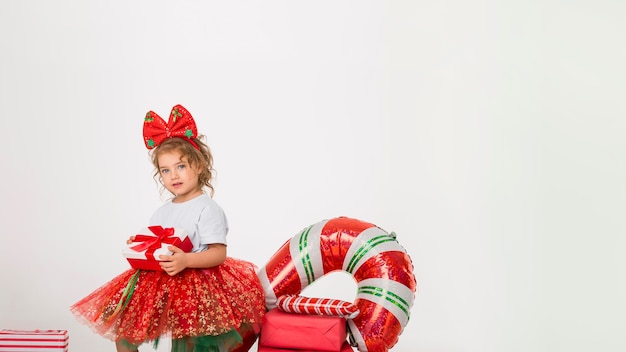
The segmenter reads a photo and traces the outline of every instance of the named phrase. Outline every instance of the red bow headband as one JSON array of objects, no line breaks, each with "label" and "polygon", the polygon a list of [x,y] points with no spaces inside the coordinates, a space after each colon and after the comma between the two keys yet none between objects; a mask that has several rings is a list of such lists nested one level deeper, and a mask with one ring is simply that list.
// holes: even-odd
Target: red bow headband
[{"label": "red bow headband", "polygon": [[185,139],[191,143],[195,149],[199,149],[198,145],[191,139],[197,136],[197,128],[192,116],[183,106],[179,104],[173,107],[167,123],[158,115],[154,111],[149,111],[146,115],[144,120],[143,133],[144,143],[148,149],[152,149],[156,147],[168,138],[177,137]]}]

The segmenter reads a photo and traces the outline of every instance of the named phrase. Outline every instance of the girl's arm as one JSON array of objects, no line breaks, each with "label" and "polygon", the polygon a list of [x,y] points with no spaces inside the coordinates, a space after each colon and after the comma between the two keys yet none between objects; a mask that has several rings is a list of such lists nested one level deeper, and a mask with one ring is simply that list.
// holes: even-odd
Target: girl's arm
[{"label": "girl's arm", "polygon": [[227,254],[227,249],[226,245],[219,243],[214,244],[210,244],[206,250],[198,252],[190,253],[184,253],[187,261],[186,268],[208,268],[216,266],[221,264],[225,261]]},{"label": "girl's arm", "polygon": [[215,243],[217,244],[210,244],[206,250],[199,252],[185,253],[180,248],[173,246],[169,246],[169,250],[174,253],[171,255],[161,255],[160,259],[164,261],[160,263],[161,267],[171,276],[175,275],[187,268],[210,268],[221,264],[225,261],[227,254],[227,247],[223,244]]}]

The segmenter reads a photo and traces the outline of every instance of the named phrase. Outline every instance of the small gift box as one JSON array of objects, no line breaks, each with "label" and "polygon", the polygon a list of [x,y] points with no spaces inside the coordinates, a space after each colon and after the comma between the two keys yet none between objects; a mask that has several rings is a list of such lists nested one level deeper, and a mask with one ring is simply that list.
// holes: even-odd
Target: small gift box
[{"label": "small gift box", "polygon": [[168,246],[173,245],[188,253],[194,246],[184,230],[172,228],[163,228],[160,226],[151,226],[141,230],[140,233],[135,235],[134,241],[122,249],[122,253],[126,258],[132,267],[136,269],[153,270],[162,270],[159,264],[159,255],[170,255],[174,252],[168,250]]},{"label": "small gift box", "polygon": [[296,295],[284,295],[277,298],[277,309],[284,312],[302,314],[336,316],[340,316],[349,319],[354,319],[360,312],[359,308],[352,303],[345,301],[336,299],[326,298],[308,297]]},{"label": "small gift box", "polygon": [[277,309],[271,309],[264,317],[260,335],[259,346],[290,350],[332,351],[337,352],[341,351],[347,338],[346,323],[346,319],[338,316],[327,316],[289,313],[281,311]]},{"label": "small gift box", "polygon": [[[270,347],[263,346],[259,346],[257,351],[260,352],[322,352],[324,351],[305,349],[306,350],[300,349],[286,349]],[[341,350],[337,351],[340,352],[354,352],[354,350],[346,340],[342,346]]]},{"label": "small gift box", "polygon": [[69,338],[67,330],[10,330],[0,330],[0,352],[67,352]]}]

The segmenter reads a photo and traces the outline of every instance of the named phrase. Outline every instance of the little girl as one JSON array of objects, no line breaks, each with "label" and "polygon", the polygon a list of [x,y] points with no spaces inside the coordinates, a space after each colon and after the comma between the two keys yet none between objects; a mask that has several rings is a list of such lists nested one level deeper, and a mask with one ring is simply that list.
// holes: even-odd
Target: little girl
[{"label": "little girl", "polygon": [[227,219],[222,209],[212,198],[213,158],[208,146],[200,140],[191,114],[182,105],[176,105],[172,110],[167,123],[151,110],[146,116],[144,123],[144,143],[151,153],[156,175],[165,188],[173,194],[173,198],[157,209],[150,219],[149,226],[158,225],[164,228],[184,229],[193,244],[193,249],[187,253],[174,246],[168,248],[174,254],[160,256],[162,271],[130,269],[116,277],[70,307],[77,319],[101,335],[114,341],[118,352],[133,352],[143,342],[152,342],[156,345],[160,336],[169,336],[172,340],[172,352],[227,351],[247,351],[255,342],[265,310],[264,292],[257,276],[254,264],[227,256],[226,236],[228,231]]}]

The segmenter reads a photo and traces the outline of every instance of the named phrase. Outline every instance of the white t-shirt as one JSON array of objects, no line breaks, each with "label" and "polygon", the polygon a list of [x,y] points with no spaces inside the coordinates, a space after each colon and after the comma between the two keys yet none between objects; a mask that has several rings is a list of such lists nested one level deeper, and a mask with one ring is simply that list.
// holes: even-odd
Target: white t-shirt
[{"label": "white t-shirt", "polygon": [[228,232],[228,226],[227,219],[223,210],[208,194],[203,194],[183,203],[173,203],[171,200],[166,203],[157,209],[150,219],[150,226],[159,225],[165,228],[171,227],[185,230],[193,244],[192,252],[196,252],[204,250],[211,244],[216,243],[227,244],[226,240],[226,236]]}]

